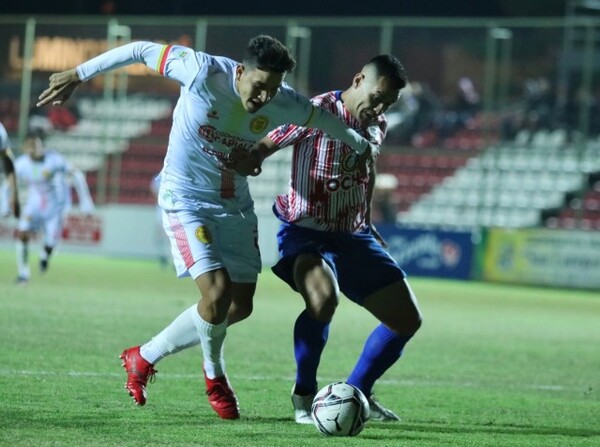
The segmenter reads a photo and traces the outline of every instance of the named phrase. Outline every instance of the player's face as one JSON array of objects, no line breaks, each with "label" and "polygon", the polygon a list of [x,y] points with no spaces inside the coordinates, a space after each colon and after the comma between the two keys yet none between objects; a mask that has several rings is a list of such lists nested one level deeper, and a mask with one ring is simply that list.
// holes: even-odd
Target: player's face
[{"label": "player's face", "polygon": [[44,148],[42,139],[38,137],[29,137],[24,140],[23,146],[23,152],[29,155],[30,158],[37,161],[43,159],[44,155]]},{"label": "player's face", "polygon": [[354,86],[355,88],[352,115],[360,121],[362,127],[366,127],[376,122],[378,117],[386,111],[398,100],[400,91],[388,78],[382,76],[378,77],[371,74],[360,74],[355,77]]},{"label": "player's face", "polygon": [[248,66],[238,65],[236,72],[236,86],[243,106],[246,111],[253,114],[270,101],[276,94],[284,78],[285,74],[266,71]]}]

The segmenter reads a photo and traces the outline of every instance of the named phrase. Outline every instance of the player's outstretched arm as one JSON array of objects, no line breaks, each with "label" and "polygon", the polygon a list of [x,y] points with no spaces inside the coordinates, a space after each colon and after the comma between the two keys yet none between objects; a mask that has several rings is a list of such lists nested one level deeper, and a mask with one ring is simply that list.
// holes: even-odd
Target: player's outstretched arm
[{"label": "player's outstretched arm", "polygon": [[58,73],[52,74],[49,79],[49,87],[40,94],[36,105],[39,107],[49,104],[56,106],[64,104],[71,96],[77,87],[82,83],[75,69],[72,69]]},{"label": "player's outstretched arm", "polygon": [[379,152],[378,146],[365,139],[338,117],[320,107],[314,106],[311,116],[308,121],[302,126],[307,127],[317,128],[323,131],[335,139],[340,140],[349,146],[359,154],[363,155],[366,159],[377,156]]},{"label": "player's outstretched arm", "polygon": [[79,208],[82,213],[90,215],[94,213],[95,207],[83,172],[78,169],[72,169],[70,175],[78,197],[79,201]]},{"label": "player's outstretched arm", "polygon": [[[184,85],[192,79],[197,73],[198,66],[193,57],[187,57],[194,51],[184,47],[158,44],[146,41],[136,41],[109,50],[81,64],[73,69],[54,74],[50,78],[50,85],[40,96],[37,105],[42,106],[49,104],[56,105],[61,105],[70,97],[78,85],[100,74],[136,63],[142,63],[149,67],[153,68],[166,77],[177,80]],[[174,47],[178,51],[171,51]]]}]

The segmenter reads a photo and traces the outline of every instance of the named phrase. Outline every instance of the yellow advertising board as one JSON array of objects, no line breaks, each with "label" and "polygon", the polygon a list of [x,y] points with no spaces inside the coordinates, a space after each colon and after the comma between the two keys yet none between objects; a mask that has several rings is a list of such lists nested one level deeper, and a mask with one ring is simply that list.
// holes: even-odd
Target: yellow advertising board
[{"label": "yellow advertising board", "polygon": [[600,289],[600,232],[588,231],[573,231],[542,229],[521,229],[517,230],[499,229],[491,229],[488,234],[484,251],[483,268],[483,279],[492,281],[593,289]]}]

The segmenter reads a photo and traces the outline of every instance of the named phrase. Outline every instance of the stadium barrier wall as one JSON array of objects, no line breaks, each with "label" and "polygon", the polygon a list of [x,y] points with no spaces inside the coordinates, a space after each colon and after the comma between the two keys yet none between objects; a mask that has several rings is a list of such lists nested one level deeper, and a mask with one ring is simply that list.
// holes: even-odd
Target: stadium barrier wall
[{"label": "stadium barrier wall", "polygon": [[[378,230],[387,243],[389,253],[409,275],[467,280],[480,278],[484,281],[600,290],[600,232],[539,229],[491,229],[481,233],[406,228],[380,224]],[[118,257],[155,259],[163,254],[165,236],[158,220],[155,207],[145,205],[107,205],[98,208],[96,216],[87,216],[75,213],[68,214],[59,251]],[[259,214],[259,240],[264,268],[268,268],[276,262],[278,257],[276,238],[278,222],[274,215]],[[0,222],[0,249],[13,251],[16,220],[3,218]]]},{"label": "stadium barrier wall", "polygon": [[[146,205],[106,205],[97,208],[95,216],[86,216],[73,212],[66,216],[62,242],[58,247],[58,251],[81,253],[130,258],[156,258],[165,254],[166,237],[163,230],[155,207]],[[274,215],[259,215],[259,242],[264,266],[269,266],[275,263],[278,255],[276,241],[278,223]],[[0,249],[13,250],[16,219],[0,219]],[[40,241],[34,241],[35,246]]]},{"label": "stadium barrier wall", "polygon": [[490,229],[484,238],[482,274],[482,280],[523,284],[592,289],[600,290],[600,232],[586,231],[571,231],[543,229],[521,229],[517,230],[499,229]]},{"label": "stadium barrier wall", "polygon": [[377,229],[388,245],[388,250],[390,254],[399,264],[408,275],[456,279],[470,279],[472,275],[476,234],[471,232],[445,231],[401,228],[394,225],[378,225]]}]

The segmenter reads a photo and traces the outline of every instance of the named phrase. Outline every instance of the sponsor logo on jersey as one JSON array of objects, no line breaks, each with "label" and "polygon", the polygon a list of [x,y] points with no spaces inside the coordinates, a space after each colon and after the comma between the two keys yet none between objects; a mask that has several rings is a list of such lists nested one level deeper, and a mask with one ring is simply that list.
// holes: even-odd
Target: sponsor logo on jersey
[{"label": "sponsor logo on jersey", "polygon": [[250,129],[253,133],[258,134],[264,132],[267,127],[269,123],[269,121],[267,117],[263,115],[260,115],[253,118],[250,123]]},{"label": "sponsor logo on jersey", "polygon": [[219,130],[213,126],[209,125],[201,125],[198,130],[200,136],[210,143],[217,143],[231,148],[248,149],[252,147],[256,142],[235,136]]},{"label": "sponsor logo on jersey", "polygon": [[203,225],[201,225],[196,229],[195,234],[196,238],[201,242],[205,244],[209,244],[212,243],[212,237],[207,227]]},{"label": "sponsor logo on jersey", "polygon": [[343,156],[340,163],[341,163],[341,167],[343,171],[347,172],[351,172],[357,168],[358,158],[358,154],[354,151],[350,151],[344,155]]},{"label": "sponsor logo on jersey", "polygon": [[366,181],[359,172],[355,172],[354,174],[341,176],[336,178],[328,179],[325,183],[325,189],[329,192],[336,193],[339,189],[346,191],[348,190],[366,183]]}]

